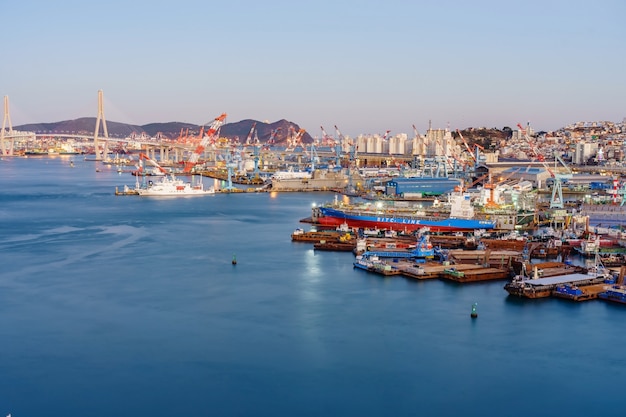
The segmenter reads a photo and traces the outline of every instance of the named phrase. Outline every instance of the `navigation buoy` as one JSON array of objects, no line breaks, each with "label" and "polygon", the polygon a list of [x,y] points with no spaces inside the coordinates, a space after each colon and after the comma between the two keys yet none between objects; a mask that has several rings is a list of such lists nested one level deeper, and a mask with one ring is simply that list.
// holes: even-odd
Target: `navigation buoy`
[{"label": "navigation buoy", "polygon": [[471,318],[477,318],[478,316],[476,309],[477,303],[475,303],[472,305],[471,314]]},{"label": "navigation buoy", "polygon": [[237,255],[233,254],[232,263],[234,265],[238,264],[237,263],[236,256]]}]

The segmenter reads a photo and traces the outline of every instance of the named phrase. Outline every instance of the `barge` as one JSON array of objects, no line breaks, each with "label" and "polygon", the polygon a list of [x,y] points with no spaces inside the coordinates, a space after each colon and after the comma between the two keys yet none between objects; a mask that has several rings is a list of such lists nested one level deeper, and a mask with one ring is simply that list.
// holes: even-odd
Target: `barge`
[{"label": "barge", "polygon": [[585,286],[605,283],[606,280],[610,278],[610,274],[582,273],[571,274],[533,279],[517,277],[503,287],[511,295],[527,298],[544,298],[552,295],[557,288],[566,285],[575,286],[579,288]]},{"label": "barge", "polygon": [[598,294],[598,298],[604,300],[618,303],[622,304],[626,304],[626,288],[621,285],[616,285],[606,289],[606,290]]}]

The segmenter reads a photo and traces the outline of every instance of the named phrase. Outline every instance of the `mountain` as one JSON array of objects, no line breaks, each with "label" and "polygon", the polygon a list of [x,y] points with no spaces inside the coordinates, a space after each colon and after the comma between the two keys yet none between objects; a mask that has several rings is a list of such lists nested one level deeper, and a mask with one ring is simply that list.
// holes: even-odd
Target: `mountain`
[{"label": "mountain", "polygon": [[[247,119],[238,122],[224,124],[220,130],[220,136],[233,140],[238,138],[241,143],[245,142],[253,123],[256,123],[257,136],[261,142],[266,142],[269,138],[272,130],[278,129],[275,139],[276,144],[285,144],[292,128],[296,133],[301,128],[296,124],[283,119],[275,122],[269,123]],[[159,134],[163,137],[174,140],[182,134],[198,135],[202,126],[180,122],[152,123],[140,126],[110,121],[106,121],[109,136],[120,138],[127,137],[133,133],[138,134],[145,133],[153,138]],[[89,135],[93,135],[96,124],[96,117],[87,117],[71,120],[48,123],[39,123],[14,126],[16,130],[35,132],[39,134],[52,133],[63,133]],[[302,139],[303,143],[313,143],[313,138],[308,133],[304,133]],[[99,131],[103,134],[102,124]],[[207,124],[204,129],[209,129]]]}]

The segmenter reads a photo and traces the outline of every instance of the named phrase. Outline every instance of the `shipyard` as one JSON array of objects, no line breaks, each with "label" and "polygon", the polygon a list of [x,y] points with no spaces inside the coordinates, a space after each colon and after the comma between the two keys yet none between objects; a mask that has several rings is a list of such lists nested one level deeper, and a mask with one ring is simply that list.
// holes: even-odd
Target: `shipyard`
[{"label": "shipyard", "polygon": [[0,249],[3,254],[0,278],[0,416],[276,416],[442,417],[621,416],[621,396],[607,394],[623,383],[621,318],[626,312],[626,124],[623,40],[625,1],[601,0],[597,2],[323,1],[137,2],[3,2],[4,51],[0,71]]},{"label": "shipyard", "polygon": [[[219,135],[228,115],[220,114],[196,136],[181,132],[175,141],[143,136],[118,139],[97,136],[100,129],[107,133],[100,90],[98,113],[93,140],[78,144],[78,137],[2,130],[2,154],[17,157],[39,156],[32,149],[42,149],[41,154],[52,158],[59,148],[74,158],[81,154],[96,165],[96,171],[117,166],[119,176],[130,172],[135,184],[115,187],[115,196],[162,197],[214,196],[219,194],[335,192],[334,200],[314,204],[308,217],[302,218],[313,230],[296,229],[291,237],[294,242],[313,243],[315,251],[342,251],[355,253],[354,268],[387,276],[400,276],[420,280],[437,278],[463,283],[497,280],[508,281],[504,288],[512,296],[531,298],[553,296],[575,300],[608,299],[619,301],[620,297],[602,297],[597,294],[617,294],[623,285],[626,250],[626,205],[626,178],[621,175],[625,163],[626,123],[573,124],[557,132],[536,134],[529,124],[507,132],[507,139],[487,149],[475,139],[469,142],[459,130],[430,128],[409,140],[406,134],[345,137],[336,126],[336,136],[331,136],[321,127],[322,135],[304,142],[306,130],[290,125],[281,136],[281,128],[265,128],[265,142],[258,137],[263,125],[250,120],[245,142]],[[573,253],[587,260],[587,267],[571,265]],[[126,157],[110,151],[109,145],[123,143]],[[5,96],[5,115],[10,104]]]}]

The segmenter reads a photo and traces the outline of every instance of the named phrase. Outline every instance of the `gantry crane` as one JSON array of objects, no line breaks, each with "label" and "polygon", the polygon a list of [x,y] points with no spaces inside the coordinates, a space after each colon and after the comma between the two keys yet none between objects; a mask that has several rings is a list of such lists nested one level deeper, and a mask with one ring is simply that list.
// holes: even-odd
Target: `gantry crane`
[{"label": "gantry crane", "polygon": [[[526,128],[525,130],[518,122],[517,126],[524,136],[529,145],[531,150],[542,164],[554,181],[552,188],[552,193],[550,203],[550,208],[553,209],[555,208],[560,209],[564,208],[562,185],[563,180],[572,177],[572,171],[558,155],[555,150],[554,153],[555,163],[554,170],[550,168],[543,155],[543,154],[536,150],[528,135]],[[558,160],[566,168],[567,172],[566,174],[561,174],[556,172],[557,164]]]},{"label": "gantry crane", "polygon": [[205,133],[200,142],[184,165],[183,173],[189,173],[192,169],[197,163],[201,155],[209,144],[214,141],[220,128],[228,114],[224,113],[214,119],[214,120],[210,127]]},{"label": "gantry crane", "polygon": [[[306,132],[307,131],[303,129],[299,129],[299,130],[291,140],[288,147],[287,147],[286,151],[290,152],[294,151],[297,146],[301,146],[303,149],[305,148],[302,142],[302,138],[303,136]],[[292,132],[296,130],[292,128]]]},{"label": "gantry crane", "polygon": [[337,126],[338,125],[334,125],[335,130],[338,138],[342,146],[346,145],[350,148],[348,149],[349,155],[349,164],[356,164],[356,160],[358,152],[358,148],[353,139],[347,140],[343,135]]}]

